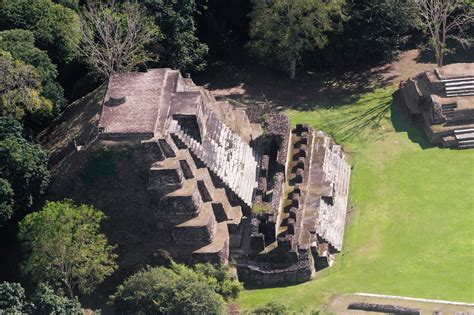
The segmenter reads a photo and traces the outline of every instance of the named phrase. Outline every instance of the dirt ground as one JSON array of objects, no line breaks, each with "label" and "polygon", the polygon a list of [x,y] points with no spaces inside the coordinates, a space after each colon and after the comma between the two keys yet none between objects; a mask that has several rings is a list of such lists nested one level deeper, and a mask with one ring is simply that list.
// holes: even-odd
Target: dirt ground
[{"label": "dirt ground", "polygon": [[335,75],[331,73],[316,73],[300,71],[295,79],[291,80],[283,73],[273,71],[257,65],[240,65],[221,63],[212,65],[205,72],[196,75],[192,78],[198,85],[203,85],[211,91],[214,96],[236,101],[248,105],[253,105],[257,103],[267,103],[282,108],[289,108],[309,109],[319,106],[329,105],[352,95],[369,91],[376,87],[397,86],[400,82],[416,75],[424,71],[430,70],[436,67],[434,63],[424,61],[419,50],[413,49],[403,53],[394,62],[367,69],[357,69]]}]

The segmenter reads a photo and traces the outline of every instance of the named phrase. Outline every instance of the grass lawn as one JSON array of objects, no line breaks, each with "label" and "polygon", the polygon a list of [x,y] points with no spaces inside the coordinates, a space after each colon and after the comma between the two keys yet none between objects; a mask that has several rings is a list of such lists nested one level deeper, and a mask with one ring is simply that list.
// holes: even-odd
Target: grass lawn
[{"label": "grass lawn", "polygon": [[431,147],[417,128],[408,123],[400,111],[392,103],[392,89],[381,89],[333,106],[311,111],[289,111],[293,123],[306,123],[332,134],[338,142],[343,144],[353,166],[351,181],[351,207],[343,252],[337,256],[334,266],[318,273],[315,280],[295,286],[243,291],[237,302],[242,309],[250,309],[271,301],[279,301],[289,306],[293,311],[306,313],[321,308],[333,293],[363,292],[460,301],[474,302],[474,150],[454,150]]}]

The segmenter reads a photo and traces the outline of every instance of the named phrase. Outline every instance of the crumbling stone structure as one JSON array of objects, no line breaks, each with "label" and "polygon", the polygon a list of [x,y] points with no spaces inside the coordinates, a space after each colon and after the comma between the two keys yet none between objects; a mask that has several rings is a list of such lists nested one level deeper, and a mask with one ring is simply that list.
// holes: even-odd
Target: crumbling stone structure
[{"label": "crumbling stone structure", "polygon": [[400,100],[402,108],[409,118],[420,121],[423,125],[423,130],[432,144],[440,144],[445,147],[474,148],[474,63],[467,63],[463,64],[453,64],[423,73],[412,79],[400,83]]},{"label": "crumbling stone structure", "polygon": [[307,281],[312,278],[316,270],[330,265],[336,252],[341,250],[346,216],[350,170],[340,146],[333,144],[327,135],[302,125],[292,130],[288,116],[269,112],[251,121],[245,111],[224,101],[218,101],[204,88],[196,86],[191,79],[183,78],[179,72],[171,69],[155,69],[145,72],[111,76],[103,103],[98,129],[98,141],[112,148],[119,143],[137,143],[149,162],[147,191],[150,197],[156,229],[172,241],[172,255],[178,260],[192,263],[206,261],[225,264],[231,256],[237,261],[239,277],[245,282],[266,285]]}]

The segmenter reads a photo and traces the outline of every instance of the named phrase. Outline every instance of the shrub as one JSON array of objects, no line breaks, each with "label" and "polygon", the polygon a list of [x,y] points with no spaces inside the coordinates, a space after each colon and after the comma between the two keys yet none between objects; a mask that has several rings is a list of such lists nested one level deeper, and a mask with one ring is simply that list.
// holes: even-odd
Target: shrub
[{"label": "shrub", "polygon": [[25,305],[25,292],[21,285],[17,283],[2,282],[0,285],[0,314],[12,314],[19,313],[23,312],[23,309]]},{"label": "shrub", "polygon": [[173,264],[171,268],[160,267],[150,268],[139,272],[126,279],[124,283],[118,287],[117,291],[113,298],[114,309],[117,314],[223,314],[225,309],[225,304],[223,298],[214,291],[204,275],[182,265]]}]

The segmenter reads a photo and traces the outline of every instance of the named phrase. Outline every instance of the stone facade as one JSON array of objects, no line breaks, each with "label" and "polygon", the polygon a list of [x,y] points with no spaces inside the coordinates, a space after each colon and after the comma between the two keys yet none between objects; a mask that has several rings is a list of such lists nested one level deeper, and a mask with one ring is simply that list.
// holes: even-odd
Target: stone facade
[{"label": "stone facade", "polygon": [[335,253],[341,250],[346,216],[350,169],[340,146],[333,144],[327,135],[302,125],[292,130],[289,118],[285,115],[269,112],[264,115],[253,115],[232,106],[227,102],[218,101],[204,89],[195,85],[191,79],[184,79],[177,70],[155,69],[148,72],[117,76],[110,79],[98,128],[99,141],[111,146],[121,141],[139,143],[143,154],[150,162],[147,190],[156,222],[156,229],[170,236],[174,258],[191,263],[207,261],[214,263],[225,263],[231,258],[236,260],[240,277],[244,282],[262,285],[303,282],[313,278],[316,270],[331,264]]},{"label": "stone facade", "polygon": [[399,99],[403,110],[408,117],[421,123],[424,131],[431,143],[441,145],[445,147],[474,148],[474,63],[466,64],[453,64],[439,68],[421,74],[400,84]]}]

